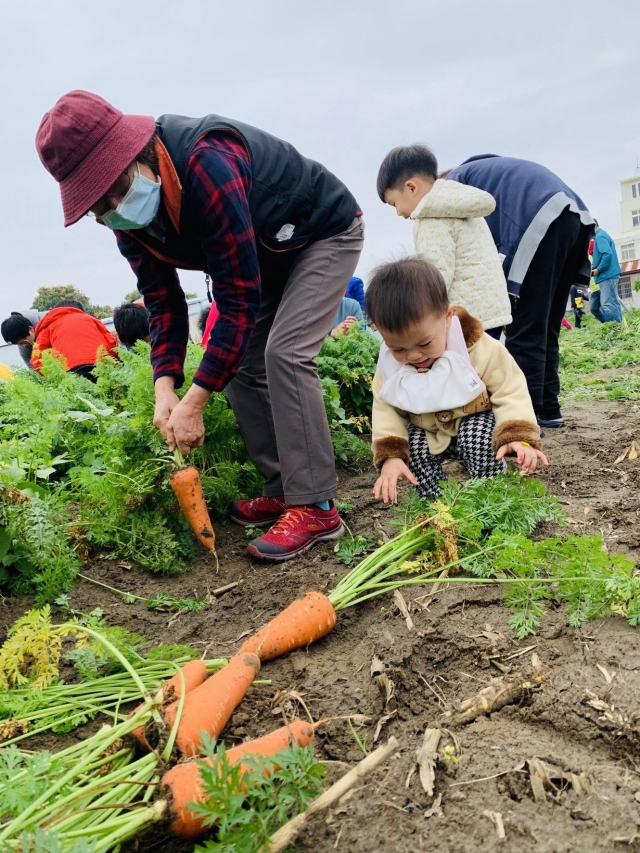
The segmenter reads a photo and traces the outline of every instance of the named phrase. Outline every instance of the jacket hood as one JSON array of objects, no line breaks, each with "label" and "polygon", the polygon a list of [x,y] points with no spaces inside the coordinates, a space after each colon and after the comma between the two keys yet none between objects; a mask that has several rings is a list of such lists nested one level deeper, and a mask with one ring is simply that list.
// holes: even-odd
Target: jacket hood
[{"label": "jacket hood", "polygon": [[49,309],[38,323],[35,329],[36,336],[62,316],[74,314],[79,315],[87,313],[79,309],[69,306],[62,306],[64,307]]},{"label": "jacket hood", "polygon": [[430,192],[425,195],[411,215],[411,219],[436,218],[466,219],[485,217],[491,214],[495,208],[495,201],[489,193],[471,186],[451,180],[437,179]]}]

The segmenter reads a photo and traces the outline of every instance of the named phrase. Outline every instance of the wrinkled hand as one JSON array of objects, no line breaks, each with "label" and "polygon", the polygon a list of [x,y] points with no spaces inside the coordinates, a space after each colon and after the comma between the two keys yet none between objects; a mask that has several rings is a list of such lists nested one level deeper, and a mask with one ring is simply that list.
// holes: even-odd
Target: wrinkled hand
[{"label": "wrinkled hand", "polygon": [[350,315],[331,331],[331,336],[335,338],[338,334],[342,334],[346,333],[351,326],[355,323],[359,322],[357,318]]},{"label": "wrinkled hand", "polygon": [[177,447],[183,456],[187,456],[191,449],[202,446],[204,442],[205,431],[202,410],[201,408],[190,403],[185,398],[174,408],[167,422],[165,439],[171,451]]},{"label": "wrinkled hand", "polygon": [[404,478],[417,487],[419,483],[408,467],[401,459],[395,458],[387,458],[382,466],[380,475],[374,486],[373,494],[376,499],[382,498],[385,504],[392,502],[397,502],[397,483],[399,478]]},{"label": "wrinkled hand", "polygon": [[180,401],[174,391],[172,386],[163,386],[158,379],[156,386],[156,397],[153,424],[160,432],[164,439],[169,443],[167,432],[167,424],[173,411],[178,405]]},{"label": "wrinkled hand", "polygon": [[547,458],[543,452],[532,447],[525,445],[520,442],[511,442],[500,447],[496,455],[496,459],[500,460],[504,458],[507,453],[514,453],[516,456],[516,461],[521,467],[521,473],[524,475],[535,472],[537,466],[538,458],[546,467],[549,464]]}]

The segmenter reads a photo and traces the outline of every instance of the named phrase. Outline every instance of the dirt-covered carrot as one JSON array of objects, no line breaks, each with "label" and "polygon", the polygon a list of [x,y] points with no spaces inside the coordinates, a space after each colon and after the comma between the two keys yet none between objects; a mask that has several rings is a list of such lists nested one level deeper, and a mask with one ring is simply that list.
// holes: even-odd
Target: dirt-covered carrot
[{"label": "dirt-covered carrot", "polygon": [[193,466],[185,466],[181,455],[176,451],[176,463],[177,467],[170,476],[170,484],[177,498],[183,512],[200,543],[210,551],[215,552],[215,536],[206,504],[198,470]]},{"label": "dirt-covered carrot", "polygon": [[[197,802],[204,802],[204,796],[198,762],[187,762],[175,766],[165,774],[162,780],[161,796],[165,797],[170,805],[170,826],[172,834],[180,838],[189,839],[196,838],[209,831],[210,827],[204,827],[202,819],[196,817],[187,804]],[[243,761],[247,756],[270,757],[284,749],[293,741],[302,747],[311,743],[314,736],[314,726],[310,722],[296,721],[271,733],[228,750],[226,754],[229,764],[233,765]],[[214,759],[204,759],[211,766]]]},{"label": "dirt-covered carrot", "polygon": [[332,630],[336,622],[336,613],[333,606],[327,597],[318,592],[308,592],[304,597],[293,602],[242,645],[241,651],[253,652],[258,655],[261,661],[269,660],[298,648],[304,647],[324,636]]},{"label": "dirt-covered carrot", "polygon": [[[177,731],[176,746],[183,755],[190,756],[197,754],[200,744],[201,733],[205,732],[215,738],[219,737],[227,722],[253,682],[260,669],[260,659],[256,654],[241,651],[229,660],[228,664],[206,680],[201,685],[185,695],[184,704]],[[167,731],[171,731],[179,706],[179,700],[165,706],[163,713],[164,721]],[[153,722],[146,727],[145,736],[147,741],[154,746],[162,739]]]},{"label": "dirt-covered carrot", "polygon": [[[185,693],[189,693],[204,682],[208,674],[206,665],[203,660],[191,660],[180,669],[184,678]],[[182,680],[178,672],[166,682],[161,689],[163,694],[160,704],[168,703],[180,698],[181,692]],[[145,729],[144,725],[131,732],[142,747],[147,750],[151,749],[145,737]],[[142,709],[143,705],[139,705],[130,716]]]}]

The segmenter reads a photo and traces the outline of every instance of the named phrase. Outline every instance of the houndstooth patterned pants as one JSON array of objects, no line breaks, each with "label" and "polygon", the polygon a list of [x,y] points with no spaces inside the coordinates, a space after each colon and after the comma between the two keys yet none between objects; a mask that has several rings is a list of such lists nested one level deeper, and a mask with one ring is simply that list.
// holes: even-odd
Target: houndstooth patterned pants
[{"label": "houndstooth patterned pants", "polygon": [[446,459],[455,459],[463,462],[471,478],[490,478],[507,470],[505,460],[497,461],[492,448],[492,437],[495,424],[495,418],[493,412],[481,412],[464,417],[460,422],[458,435],[454,437],[446,451],[437,455],[432,455],[429,450],[426,432],[418,426],[409,423],[410,467],[419,484],[418,491],[422,497],[437,497],[441,494],[437,482],[447,479],[441,463]]}]

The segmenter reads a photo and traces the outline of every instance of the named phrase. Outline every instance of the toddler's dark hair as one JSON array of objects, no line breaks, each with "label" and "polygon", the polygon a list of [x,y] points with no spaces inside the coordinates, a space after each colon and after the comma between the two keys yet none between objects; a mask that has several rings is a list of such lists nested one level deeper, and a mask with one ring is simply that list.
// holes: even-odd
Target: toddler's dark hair
[{"label": "toddler's dark hair", "polygon": [[408,146],[400,146],[395,148],[386,155],[379,169],[377,180],[377,191],[380,198],[384,203],[386,191],[392,189],[400,189],[406,181],[417,176],[436,180],[438,176],[438,166],[436,157],[429,147],[421,143]]},{"label": "toddler's dark hair", "polygon": [[13,344],[29,335],[29,330],[33,324],[19,312],[12,312],[9,318],[5,319],[0,326],[0,332],[6,343]]},{"label": "toddler's dark hair", "polygon": [[427,316],[444,314],[449,306],[449,300],[444,279],[435,265],[418,258],[409,258],[382,265],[376,269],[366,291],[365,308],[367,314],[379,329],[393,333],[400,333],[422,321]]},{"label": "toddler's dark hair", "polygon": [[150,335],[149,324],[149,312],[144,306],[134,303],[124,303],[116,309],[113,315],[113,323],[119,339],[122,344],[126,347],[132,347],[137,341],[146,339]]}]

